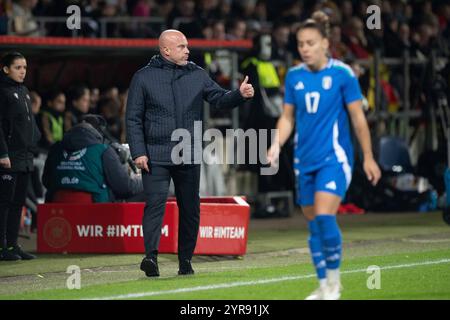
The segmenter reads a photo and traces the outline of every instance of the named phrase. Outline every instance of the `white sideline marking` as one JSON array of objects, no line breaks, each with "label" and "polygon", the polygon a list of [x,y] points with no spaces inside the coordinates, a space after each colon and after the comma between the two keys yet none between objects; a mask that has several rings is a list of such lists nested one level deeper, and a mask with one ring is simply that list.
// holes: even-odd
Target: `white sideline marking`
[{"label": "white sideline marking", "polygon": [[[125,299],[129,299],[146,297],[171,294],[183,293],[219,289],[225,289],[242,286],[249,286],[265,284],[293,280],[297,280],[311,278],[316,276],[315,272],[314,274],[294,276],[289,276],[277,278],[257,280],[253,281],[243,281],[210,285],[191,287],[168,290],[144,292],[140,293],[136,293],[103,297],[92,298],[86,300],[102,300]],[[408,268],[419,266],[439,264],[450,263],[450,259],[440,259],[442,260],[420,262],[418,263],[404,264],[381,267],[380,270]],[[362,269],[358,269],[345,271],[341,271],[341,274],[348,274],[353,273],[366,272],[367,268]]]},{"label": "white sideline marking", "polygon": [[437,243],[450,242],[450,239],[415,239],[401,239],[406,242],[419,243],[426,243],[424,244],[433,243]]}]

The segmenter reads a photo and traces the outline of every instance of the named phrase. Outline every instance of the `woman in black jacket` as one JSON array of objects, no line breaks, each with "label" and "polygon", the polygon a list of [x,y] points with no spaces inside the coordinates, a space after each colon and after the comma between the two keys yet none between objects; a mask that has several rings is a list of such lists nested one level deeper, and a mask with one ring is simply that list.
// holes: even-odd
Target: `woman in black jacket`
[{"label": "woman in black jacket", "polygon": [[30,174],[33,169],[33,152],[40,138],[40,134],[31,111],[31,102],[30,93],[23,83],[26,75],[27,63],[23,55],[17,52],[7,53],[1,60],[0,83],[0,249],[0,260],[26,260],[35,259],[34,255],[24,252],[17,243],[22,209],[25,203],[27,186]]}]

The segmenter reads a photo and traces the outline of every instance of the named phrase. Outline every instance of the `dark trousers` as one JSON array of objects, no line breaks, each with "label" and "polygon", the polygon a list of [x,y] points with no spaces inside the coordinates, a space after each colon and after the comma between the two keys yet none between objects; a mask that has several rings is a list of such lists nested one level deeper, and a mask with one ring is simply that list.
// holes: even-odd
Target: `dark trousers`
[{"label": "dark trousers", "polygon": [[29,180],[29,173],[10,173],[0,172],[0,247],[9,247],[16,246],[18,238],[21,218],[22,208],[24,206],[27,192],[27,188]]},{"label": "dark trousers", "polygon": [[179,213],[178,254],[179,260],[191,259],[196,245],[199,226],[200,214],[200,199],[199,194],[200,172],[200,165],[179,165],[173,166],[157,165],[153,164],[151,168],[151,173],[148,173],[143,170],[143,184],[146,197],[146,202],[143,219],[143,229],[145,250],[147,257],[155,257],[157,256],[161,233],[162,224],[171,177],[173,180]]}]

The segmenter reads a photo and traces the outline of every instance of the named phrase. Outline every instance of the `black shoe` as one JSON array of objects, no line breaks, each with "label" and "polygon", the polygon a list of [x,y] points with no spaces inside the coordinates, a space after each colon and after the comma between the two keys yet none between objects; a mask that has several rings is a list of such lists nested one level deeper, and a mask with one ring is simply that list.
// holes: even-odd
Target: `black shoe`
[{"label": "black shoe", "polygon": [[157,260],[153,258],[149,258],[145,257],[142,261],[140,267],[141,270],[144,271],[147,277],[157,277],[161,274],[159,274],[159,270],[157,262]]},{"label": "black shoe", "polygon": [[26,252],[22,250],[21,246],[17,245],[13,247],[12,248],[12,252],[16,255],[17,255],[23,260],[29,260],[36,259],[36,256],[32,254]]},{"label": "black shoe", "polygon": [[179,266],[178,275],[190,275],[194,274],[194,271],[192,267],[191,262],[191,261],[186,259],[184,260],[179,261]]},{"label": "black shoe", "polygon": [[20,256],[13,251],[13,248],[8,249],[4,248],[3,248],[0,253],[0,261],[17,261],[22,259]]}]

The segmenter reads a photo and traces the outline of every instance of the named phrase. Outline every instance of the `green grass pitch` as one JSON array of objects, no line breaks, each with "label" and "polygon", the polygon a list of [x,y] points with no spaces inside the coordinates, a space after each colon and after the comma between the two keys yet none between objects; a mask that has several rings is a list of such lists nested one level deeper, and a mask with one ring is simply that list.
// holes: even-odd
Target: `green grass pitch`
[{"label": "green grass pitch", "polygon": [[[196,275],[183,277],[177,276],[177,259],[175,255],[159,255],[161,278],[147,279],[138,268],[142,255],[40,255],[34,261],[0,262],[0,299],[107,299],[208,300],[302,300],[316,287],[317,283],[307,247],[307,232],[305,220],[296,213],[293,217],[280,220],[251,220],[249,232],[248,253],[243,257],[197,256],[192,260]],[[439,212],[427,213],[393,214],[368,214],[360,216],[338,216],[344,239],[342,270],[343,299],[408,299],[450,299],[450,227],[443,222]],[[66,271],[71,264],[81,268],[81,289],[69,289],[66,284],[70,275]],[[376,272],[368,272],[368,266],[376,266]]]}]

